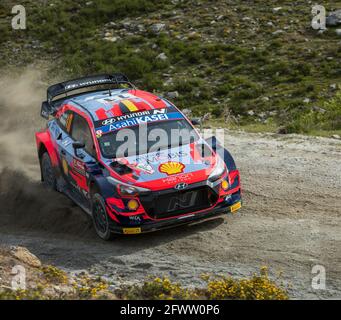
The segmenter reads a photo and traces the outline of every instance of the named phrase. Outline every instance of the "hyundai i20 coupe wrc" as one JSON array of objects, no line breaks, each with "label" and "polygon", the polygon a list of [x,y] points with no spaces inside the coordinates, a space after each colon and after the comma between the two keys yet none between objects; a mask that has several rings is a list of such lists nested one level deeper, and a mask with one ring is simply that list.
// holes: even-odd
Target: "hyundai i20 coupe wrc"
[{"label": "hyundai i20 coupe wrc", "polygon": [[197,121],[188,119],[175,105],[163,98],[136,88],[125,75],[117,73],[110,75],[99,75],[72,80],[50,86],[47,91],[47,101],[42,103],[41,116],[48,120],[46,129],[36,133],[36,140],[42,180],[46,187],[64,193],[92,217],[94,227],[98,236],[105,240],[109,240],[113,234],[137,234],[210,219],[229,212],[233,213],[241,208],[240,174],[231,155],[214,137],[204,140],[195,126]]}]

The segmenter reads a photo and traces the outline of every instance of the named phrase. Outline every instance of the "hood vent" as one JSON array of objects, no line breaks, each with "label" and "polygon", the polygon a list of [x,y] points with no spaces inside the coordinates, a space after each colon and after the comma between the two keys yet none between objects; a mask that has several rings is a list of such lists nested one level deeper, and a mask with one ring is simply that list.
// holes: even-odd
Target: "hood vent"
[{"label": "hood vent", "polygon": [[120,175],[124,175],[129,174],[133,172],[133,170],[124,164],[121,163],[117,161],[115,161],[111,163],[110,166],[116,173]]}]

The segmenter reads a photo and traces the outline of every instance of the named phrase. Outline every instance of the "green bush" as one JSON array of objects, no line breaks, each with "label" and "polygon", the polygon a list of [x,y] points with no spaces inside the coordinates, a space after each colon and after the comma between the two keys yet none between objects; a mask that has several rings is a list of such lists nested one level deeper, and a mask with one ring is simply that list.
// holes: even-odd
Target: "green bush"
[{"label": "green bush", "polygon": [[179,283],[174,283],[167,278],[157,278],[145,281],[142,285],[126,286],[121,287],[116,294],[123,299],[128,299],[167,300],[205,299],[212,300],[289,300],[286,290],[279,286],[273,281],[269,279],[267,268],[263,267],[259,275],[255,274],[250,279],[235,279],[231,277],[211,277],[208,275],[202,275],[203,280],[207,282],[206,287],[190,289],[184,288]]}]

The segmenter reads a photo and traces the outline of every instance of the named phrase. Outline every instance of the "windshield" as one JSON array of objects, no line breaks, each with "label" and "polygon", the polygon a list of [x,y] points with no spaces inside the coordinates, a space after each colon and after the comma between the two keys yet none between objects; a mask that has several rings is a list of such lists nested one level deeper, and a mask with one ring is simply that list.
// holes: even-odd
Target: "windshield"
[{"label": "windshield", "polygon": [[189,144],[196,141],[200,138],[197,133],[189,123],[184,119],[181,120],[167,121],[155,123],[150,123],[147,125],[127,128],[105,134],[98,138],[102,154],[106,158],[119,158],[144,154]]}]

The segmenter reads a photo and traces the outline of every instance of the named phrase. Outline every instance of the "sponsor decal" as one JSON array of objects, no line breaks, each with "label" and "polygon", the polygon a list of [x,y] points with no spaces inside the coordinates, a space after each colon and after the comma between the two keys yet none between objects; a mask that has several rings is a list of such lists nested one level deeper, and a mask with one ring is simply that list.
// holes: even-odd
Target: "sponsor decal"
[{"label": "sponsor decal", "polygon": [[183,173],[184,169],[185,169],[185,165],[179,162],[173,162],[171,161],[160,165],[159,167],[159,171],[168,175],[169,176],[177,174]]},{"label": "sponsor decal", "polygon": [[51,116],[50,115],[47,111],[43,110],[41,110],[41,116],[46,118],[47,117]]},{"label": "sponsor decal", "polygon": [[134,112],[128,113],[121,116],[118,116],[106,119],[102,121],[96,121],[96,127],[105,126],[107,126],[113,124],[117,122],[123,121],[138,117],[148,116],[152,115],[165,114],[167,113],[167,109],[161,109],[159,110],[155,109],[153,110],[149,110]]},{"label": "sponsor decal", "polygon": [[242,205],[241,202],[237,202],[236,204],[232,205],[230,209],[232,214],[233,213],[234,213],[240,209]]},{"label": "sponsor decal", "polygon": [[63,172],[66,174],[64,175],[68,175],[69,171],[68,166],[68,164],[65,158],[62,158],[62,162],[61,160],[62,164]]},{"label": "sponsor decal", "polygon": [[76,159],[73,159],[73,170],[80,174],[80,175],[85,176],[85,167],[84,163]]},{"label": "sponsor decal", "polygon": [[65,148],[70,145],[72,141],[71,140],[70,138],[67,138],[63,140],[62,143],[63,147],[65,147]]},{"label": "sponsor decal", "polygon": [[153,122],[169,120],[169,118],[166,114],[164,115],[154,115],[139,117],[128,120],[115,123],[110,125],[111,126],[104,127],[103,131],[110,132],[119,130],[124,128],[131,127],[143,124],[145,124]]},{"label": "sponsor decal", "polygon": [[140,223],[142,220],[140,216],[129,216],[129,220],[134,223]]},{"label": "sponsor decal", "polygon": [[[149,114],[149,112],[142,116],[136,117],[135,116],[125,120],[117,120],[118,117],[112,118],[105,120],[106,125],[103,125],[103,121],[96,122],[95,125],[96,129],[101,130],[103,134],[115,131],[122,129],[140,125],[156,122],[172,120],[176,120],[183,119],[183,115],[179,112],[167,113],[155,113]],[[156,111],[158,110],[153,110]]]},{"label": "sponsor decal", "polygon": [[73,117],[73,113],[70,113],[67,118],[65,128],[66,126],[67,132],[69,132],[71,131],[71,126]]},{"label": "sponsor decal", "polygon": [[193,173],[187,173],[189,174],[185,174],[177,176],[171,176],[167,178],[162,180],[162,183],[172,185],[186,181],[189,183],[193,180],[195,176],[194,175]]},{"label": "sponsor decal", "polygon": [[142,232],[141,228],[123,228],[123,234],[138,234]]},{"label": "sponsor decal", "polygon": [[159,163],[163,161],[169,161],[178,159],[189,156],[187,155],[189,154],[183,151],[179,151],[177,152],[173,152],[169,153],[163,152],[157,152],[156,154],[152,155],[140,156],[137,158],[137,162],[144,162],[150,164]]},{"label": "sponsor decal", "polygon": [[[89,86],[100,84],[104,84],[109,82],[109,81],[108,79],[100,79],[96,80],[92,80],[81,82],[75,83],[71,83],[65,86],[65,90],[71,90],[76,89],[80,87]],[[110,81],[110,82],[114,82],[112,81]]]},{"label": "sponsor decal", "polygon": [[105,120],[104,119],[101,123],[102,126],[107,126],[115,123],[119,121],[122,121],[137,117],[139,117],[147,115],[151,115],[151,112],[149,111],[143,111],[141,112],[136,112],[127,114],[120,116],[109,118]]},{"label": "sponsor decal", "polygon": [[103,134],[104,133],[100,130],[97,130],[96,132],[96,136],[97,138],[101,138]]},{"label": "sponsor decal", "polygon": [[152,167],[152,166],[147,163],[137,163],[133,166],[138,170],[140,170],[148,174],[153,174],[155,172]]}]

